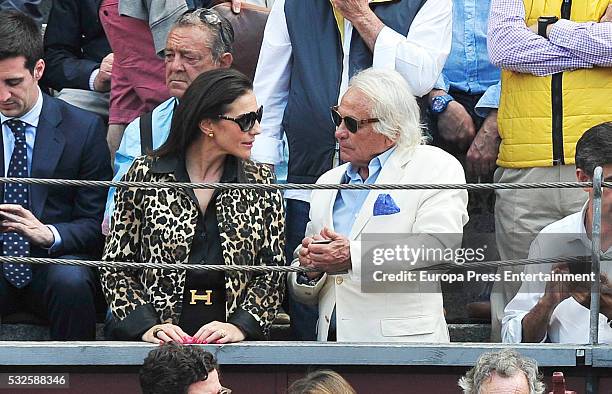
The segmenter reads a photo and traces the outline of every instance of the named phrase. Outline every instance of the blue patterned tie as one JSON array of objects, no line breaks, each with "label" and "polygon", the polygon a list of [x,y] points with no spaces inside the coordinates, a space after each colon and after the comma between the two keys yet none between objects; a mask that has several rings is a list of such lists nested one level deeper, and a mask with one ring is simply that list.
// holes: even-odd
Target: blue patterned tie
[{"label": "blue patterned tie", "polygon": [[[28,178],[27,155],[27,150],[25,136],[26,123],[19,120],[11,119],[5,122],[12,132],[15,138],[14,148],[9,165],[7,173],[7,177],[23,178]],[[4,263],[3,268],[5,278],[15,287],[21,288],[27,285],[32,279],[32,270],[30,264]],[[22,236],[16,233],[4,233],[2,250],[4,256],[26,257],[29,256],[29,241]],[[9,204],[18,204],[29,210],[29,200],[28,185],[19,183],[6,183],[4,191],[4,203]]]}]

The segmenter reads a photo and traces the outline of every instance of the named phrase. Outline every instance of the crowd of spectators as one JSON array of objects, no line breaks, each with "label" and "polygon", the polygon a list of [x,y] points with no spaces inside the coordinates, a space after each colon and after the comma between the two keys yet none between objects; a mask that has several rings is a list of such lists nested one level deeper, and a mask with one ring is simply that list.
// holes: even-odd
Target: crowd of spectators
[{"label": "crowd of spectators", "polygon": [[[581,8],[563,0],[423,0],[419,1],[331,0],[228,1],[235,17],[227,18],[215,0],[54,0],[43,36],[38,1],[0,1],[0,112],[4,177],[181,182],[270,183],[281,173],[287,182],[355,185],[591,181],[599,165],[607,182],[612,178],[612,3],[589,0]],[[293,337],[298,340],[392,342],[449,342],[446,313],[440,281],[385,285],[369,292],[366,240],[383,233],[416,238],[419,246],[442,250],[477,246],[479,232],[495,233],[494,257],[501,260],[586,255],[592,238],[593,191],[577,189],[498,190],[485,193],[460,190],[289,190],[285,191],[113,188],[109,189],[12,183],[0,188],[2,255],[155,263],[271,266],[291,264],[318,270],[299,274],[103,268],[4,262],[0,279],[0,316],[25,309],[50,322],[52,340],[94,340],[96,312],[106,314],[110,338],[153,342],[224,343],[268,338],[275,316],[284,311],[290,314]],[[507,342],[586,342],[590,301],[588,282],[498,280],[479,283],[482,300],[490,303],[491,340]],[[239,44],[236,33],[248,26],[247,9],[267,17],[266,29],[253,27],[252,35],[261,38],[261,50],[248,61],[255,67],[254,81],[232,68]],[[612,342],[612,306],[608,266],[603,262],[599,342]],[[605,259],[612,251],[612,191],[604,190],[600,244]],[[586,269],[564,264],[499,267],[496,273],[570,273]],[[413,264],[425,269],[431,262],[421,259]]]}]

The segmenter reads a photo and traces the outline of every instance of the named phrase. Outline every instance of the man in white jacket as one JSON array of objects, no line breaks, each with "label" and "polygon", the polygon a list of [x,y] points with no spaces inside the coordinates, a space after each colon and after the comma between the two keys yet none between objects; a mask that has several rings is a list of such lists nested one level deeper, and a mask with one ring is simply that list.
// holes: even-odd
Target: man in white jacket
[{"label": "man in white jacket", "polygon": [[[457,245],[432,235],[454,233],[460,236],[467,219],[467,194],[465,190],[318,190],[313,192],[310,208],[310,219],[302,245],[296,251],[295,265],[317,268],[324,273],[290,274],[288,280],[291,294],[301,303],[319,304],[318,340],[385,342],[449,342],[449,336],[443,312],[442,296],[438,283],[407,282],[400,292],[385,288],[376,292],[363,292],[365,273],[373,266],[362,260],[362,245],[367,254],[362,234],[417,234],[431,246],[443,249]],[[324,184],[398,184],[465,183],[464,173],[458,161],[438,148],[422,145],[418,106],[405,81],[397,71],[368,69],[353,78],[339,106],[330,109],[337,128],[335,134],[340,146],[340,159],[346,163],[323,174],[317,182]],[[348,273],[331,275],[343,271]]]}]

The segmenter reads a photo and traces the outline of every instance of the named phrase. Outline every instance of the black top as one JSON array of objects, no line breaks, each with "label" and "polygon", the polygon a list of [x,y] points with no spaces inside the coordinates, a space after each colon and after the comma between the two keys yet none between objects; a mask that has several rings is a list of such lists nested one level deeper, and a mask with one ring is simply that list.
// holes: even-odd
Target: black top
[{"label": "black top", "polygon": [[[212,321],[226,321],[225,273],[221,271],[187,271],[183,299],[182,310],[178,325],[189,335],[193,335],[204,325]],[[195,233],[188,262],[190,264],[200,264],[223,265],[222,247],[216,212],[216,203],[218,191],[215,191],[204,214],[199,210]],[[220,182],[225,183],[233,183],[237,182],[236,159],[232,156],[228,156],[224,165],[223,173]],[[185,166],[185,160],[180,156],[174,174],[177,182],[191,182]],[[199,204],[193,189],[185,189],[185,191],[198,207]]]}]

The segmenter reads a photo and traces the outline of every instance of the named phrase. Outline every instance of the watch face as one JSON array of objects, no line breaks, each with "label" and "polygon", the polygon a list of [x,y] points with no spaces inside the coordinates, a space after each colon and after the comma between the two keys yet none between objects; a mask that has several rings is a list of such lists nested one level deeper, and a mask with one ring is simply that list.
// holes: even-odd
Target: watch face
[{"label": "watch face", "polygon": [[439,113],[444,111],[447,105],[447,103],[445,99],[441,97],[437,97],[433,99],[431,106],[431,110],[435,113]]}]

